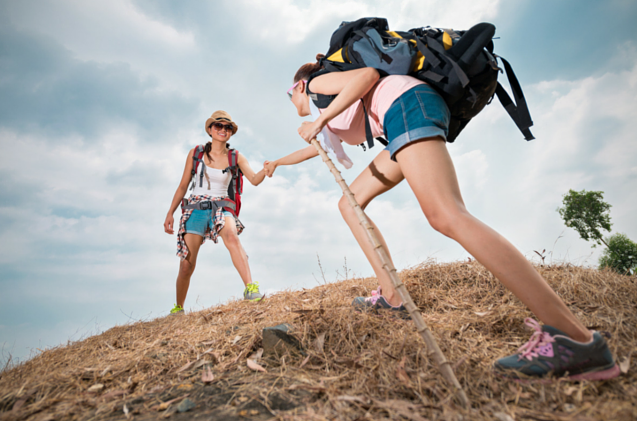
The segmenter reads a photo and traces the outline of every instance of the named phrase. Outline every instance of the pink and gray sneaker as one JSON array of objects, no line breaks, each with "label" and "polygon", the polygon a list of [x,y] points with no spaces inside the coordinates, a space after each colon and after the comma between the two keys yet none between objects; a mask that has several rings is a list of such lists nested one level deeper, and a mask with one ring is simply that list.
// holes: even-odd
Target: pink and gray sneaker
[{"label": "pink and gray sneaker", "polygon": [[494,369],[497,374],[516,380],[534,380],[545,379],[549,377],[564,377],[570,380],[607,380],[618,376],[620,371],[613,358],[605,340],[598,332],[592,330],[593,336],[592,342],[586,343],[574,341],[561,331],[548,325],[541,326],[535,320],[528,318],[524,322],[535,330],[530,340],[519,348],[516,354],[497,360],[494,364]]},{"label": "pink and gray sneaker", "polygon": [[381,287],[379,286],[377,290],[372,290],[372,297],[357,297],[353,300],[352,305],[356,311],[364,312],[371,311],[388,310],[391,315],[404,319],[409,319],[410,315],[402,303],[398,306],[392,306],[382,295]]}]

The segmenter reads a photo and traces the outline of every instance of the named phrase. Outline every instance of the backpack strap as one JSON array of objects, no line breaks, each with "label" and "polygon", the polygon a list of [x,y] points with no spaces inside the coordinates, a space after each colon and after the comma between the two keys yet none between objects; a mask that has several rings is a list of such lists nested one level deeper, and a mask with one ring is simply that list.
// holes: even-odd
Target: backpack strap
[{"label": "backpack strap", "polygon": [[230,212],[236,217],[238,217],[241,206],[241,196],[243,188],[243,179],[241,170],[238,164],[238,151],[234,149],[229,149],[228,154],[229,167],[222,171],[225,172],[230,171],[232,176],[231,182],[228,187],[228,191],[229,201],[232,202],[232,206],[224,207],[224,209]]},{"label": "backpack strap", "polygon": [[504,65],[506,73],[515,102],[515,104],[499,82],[497,83],[496,94],[501,103],[522,133],[527,141],[535,139],[529,129],[533,124],[521,87],[509,63],[503,58],[499,56]]},{"label": "backpack strap", "polygon": [[182,204],[182,210],[212,210],[214,215],[219,207],[225,210],[233,211],[230,213],[233,213],[236,209],[235,201],[227,200],[209,201],[203,201],[191,204],[188,203]]},{"label": "backpack strap", "polygon": [[240,176],[240,169],[238,165],[238,152],[234,149],[229,149],[228,156],[229,166],[221,172],[225,173],[231,171],[232,179],[228,187],[228,196],[234,201],[236,198],[237,193],[241,193],[239,184],[240,184],[239,178]]},{"label": "backpack strap", "polygon": [[[199,164],[203,162],[204,148],[202,145],[198,145],[195,149],[193,153],[193,168],[191,172],[192,180],[192,184],[190,190],[194,189],[196,182],[196,174]],[[205,165],[202,165],[200,175],[200,187],[204,186],[203,185],[203,180],[205,168]]]},{"label": "backpack strap", "polygon": [[[426,46],[419,38],[417,41],[418,50],[425,56],[425,64],[430,63],[433,68],[437,68],[441,62],[430,50],[433,50],[439,53],[438,56],[444,60],[446,64],[451,67],[451,71],[446,76],[451,79],[455,75],[460,82],[463,88],[469,84],[469,79],[465,72],[458,63],[447,56],[443,45],[432,37],[426,36]],[[424,77],[430,77],[434,80],[443,80],[441,76],[432,71],[428,71],[423,74]],[[448,84],[447,86],[452,86],[452,84]]]},{"label": "backpack strap", "polygon": [[361,97],[360,101],[363,108],[365,120],[365,134],[368,145],[370,149],[374,146],[373,143],[373,139],[371,133],[371,127],[369,121],[369,119],[364,102]]},{"label": "backpack strap", "polygon": [[233,150],[234,160],[236,167],[235,177],[234,179],[236,183],[235,184],[235,192],[239,195],[241,195],[243,190],[243,174],[238,164],[238,152],[237,150]]},{"label": "backpack strap", "polygon": [[327,95],[310,92],[309,85],[312,79],[313,79],[324,74],[330,73],[331,71],[327,69],[323,69],[310,75],[306,83],[306,92],[310,98],[318,108],[324,109],[328,107],[338,94],[334,95]]}]

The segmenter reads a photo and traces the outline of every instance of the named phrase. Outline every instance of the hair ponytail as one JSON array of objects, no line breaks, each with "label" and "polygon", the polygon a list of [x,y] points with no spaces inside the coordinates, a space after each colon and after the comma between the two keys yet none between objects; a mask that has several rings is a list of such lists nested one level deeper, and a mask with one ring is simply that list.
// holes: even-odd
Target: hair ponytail
[{"label": "hair ponytail", "polygon": [[211,150],[212,143],[210,140],[209,143],[208,141],[204,147],[204,152],[210,161],[212,161],[212,159],[209,153]]},{"label": "hair ponytail", "polygon": [[324,68],[323,63],[322,65],[322,60],[325,59],[325,55],[320,53],[316,55],[317,63],[309,63],[305,64],[299,68],[294,77],[293,83],[295,83],[301,80],[307,80],[311,74],[315,73]]},{"label": "hair ponytail", "polygon": [[[206,143],[204,147],[204,152],[208,158],[211,162],[213,161],[212,156],[211,158],[210,153],[212,146],[212,142],[210,141]],[[226,144],[226,148],[231,150],[230,145],[227,141]]]}]

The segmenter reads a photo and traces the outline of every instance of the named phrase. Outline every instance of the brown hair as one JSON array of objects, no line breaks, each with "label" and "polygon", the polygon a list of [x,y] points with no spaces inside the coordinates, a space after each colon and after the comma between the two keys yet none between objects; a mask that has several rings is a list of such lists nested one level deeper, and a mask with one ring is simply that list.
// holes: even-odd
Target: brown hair
[{"label": "brown hair", "polygon": [[[209,154],[211,150],[212,142],[210,141],[206,143],[204,147],[204,152],[208,158],[211,162],[214,161]],[[229,149],[230,149],[230,147],[229,143],[226,142],[226,148]]]},{"label": "brown hair", "polygon": [[326,55],[318,53],[316,56],[317,63],[307,63],[301,66],[295,74],[293,82],[296,83],[301,80],[307,80],[311,74],[315,73],[324,68],[324,66],[319,62],[326,57],[324,56]]}]

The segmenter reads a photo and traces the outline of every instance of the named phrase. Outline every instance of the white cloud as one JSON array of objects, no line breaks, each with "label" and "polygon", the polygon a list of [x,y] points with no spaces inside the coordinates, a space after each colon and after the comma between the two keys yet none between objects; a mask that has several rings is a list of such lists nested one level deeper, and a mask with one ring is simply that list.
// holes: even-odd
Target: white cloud
[{"label": "white cloud", "polygon": [[[255,32],[255,36],[265,42],[279,42],[284,39],[287,43],[296,44],[301,43],[306,37],[320,25],[330,20],[346,19],[347,16],[364,14],[365,7],[361,2],[351,1],[340,2],[332,1],[311,1],[301,5],[297,2],[289,0],[246,0],[242,1],[232,1],[232,7],[236,8],[243,17],[241,24],[245,28]],[[272,22],[272,25],[264,25],[263,22]]]},{"label": "white cloud", "polygon": [[493,20],[498,14],[501,0],[480,0],[468,2],[461,0],[437,0],[424,2],[416,0],[380,2],[374,11],[381,16],[387,15],[391,26],[407,30],[414,27],[427,26],[461,29],[466,29],[479,22]]},{"label": "white cloud", "polygon": [[535,148],[526,165],[528,172],[522,183],[530,189],[536,189],[540,186],[564,193],[570,189],[601,189],[613,195],[612,190],[634,191],[637,185],[631,175],[637,153],[637,145],[634,141],[634,134],[637,130],[635,97],[637,93],[637,55],[635,65],[628,71],[608,73],[597,77],[590,77],[577,81],[562,81],[544,82],[528,89],[534,95],[550,93],[550,97],[544,97],[535,118],[542,124],[536,132],[546,140],[541,148]]},{"label": "white cloud", "polygon": [[[500,0],[479,0],[468,2],[461,0],[444,1],[440,0],[424,2],[416,0],[384,1],[355,1],[314,0],[301,4],[291,0],[242,0],[232,2],[233,7],[237,7],[243,18],[241,23],[247,30],[258,31],[258,37],[267,42],[279,42],[283,40],[290,44],[300,44],[319,27],[332,23],[334,31],[342,21],[350,21],[365,16],[376,16],[388,18],[390,29],[407,30],[411,28],[430,25],[466,29],[477,22],[494,18],[497,14]],[[324,35],[324,45],[328,44],[329,38]],[[274,22],[274,25],[263,25],[263,22]]]},{"label": "white cloud", "polygon": [[127,63],[135,71],[145,76],[150,75],[161,79],[163,90],[188,89],[188,84],[181,80],[180,73],[184,73],[183,67],[178,64],[194,60],[197,53],[197,45],[194,33],[186,29],[181,31],[166,23],[152,18],[135,7],[130,0],[114,0],[106,2],[89,2],[78,0],[56,0],[32,1],[27,0],[19,2],[9,2],[5,4],[12,23],[20,30],[42,34],[73,52],[74,57],[82,61],[95,61],[101,63]]},{"label": "white cloud", "polygon": [[24,1],[17,4],[9,5],[11,14],[20,19],[15,19],[22,28],[35,29],[54,38],[84,59],[112,59],[114,55],[119,55],[131,48],[135,48],[138,55],[144,55],[144,47],[169,49],[174,51],[194,48],[194,35],[190,32],[180,32],[167,24],[153,19],[142,13],[128,0],[114,0],[107,2],[87,2],[76,0],[64,0],[46,1],[34,2]]},{"label": "white cloud", "polygon": [[473,150],[453,157],[453,159],[460,185],[462,190],[467,190],[478,191],[482,189],[489,180],[489,165],[486,155],[481,150]]}]

